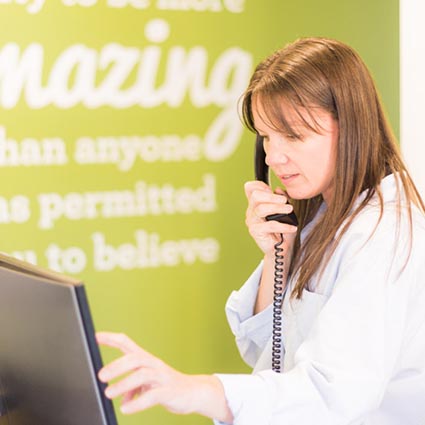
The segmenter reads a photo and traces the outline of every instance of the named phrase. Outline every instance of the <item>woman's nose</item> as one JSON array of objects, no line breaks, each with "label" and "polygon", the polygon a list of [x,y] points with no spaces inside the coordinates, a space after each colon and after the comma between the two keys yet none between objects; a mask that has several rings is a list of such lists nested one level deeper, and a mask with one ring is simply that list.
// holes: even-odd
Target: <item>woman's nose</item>
[{"label": "woman's nose", "polygon": [[285,164],[290,160],[285,150],[284,143],[274,142],[276,141],[271,141],[265,146],[266,158],[265,160],[267,165],[270,167],[272,167],[276,165]]}]

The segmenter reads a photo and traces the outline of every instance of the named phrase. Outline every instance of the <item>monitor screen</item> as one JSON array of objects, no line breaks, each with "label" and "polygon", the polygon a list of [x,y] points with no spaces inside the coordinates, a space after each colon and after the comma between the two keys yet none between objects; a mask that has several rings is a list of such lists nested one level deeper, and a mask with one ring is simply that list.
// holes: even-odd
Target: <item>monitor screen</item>
[{"label": "monitor screen", "polygon": [[117,422],[111,401],[104,396],[104,386],[97,378],[97,372],[103,366],[98,346],[95,340],[94,330],[83,283],[79,281],[0,254],[0,425],[116,425]]}]

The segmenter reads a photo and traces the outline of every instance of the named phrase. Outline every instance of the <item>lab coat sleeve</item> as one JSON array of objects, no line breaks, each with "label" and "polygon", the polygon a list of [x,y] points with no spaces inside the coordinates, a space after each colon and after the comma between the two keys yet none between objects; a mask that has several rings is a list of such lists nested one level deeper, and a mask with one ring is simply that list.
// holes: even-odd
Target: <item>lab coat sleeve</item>
[{"label": "lab coat sleeve", "polygon": [[245,362],[253,368],[259,356],[263,350],[271,335],[272,305],[255,315],[253,313],[259,285],[263,267],[261,263],[248,279],[244,285],[237,291],[233,291],[228,300],[225,309],[227,318],[231,329],[235,337],[236,343],[240,353]]},{"label": "lab coat sleeve", "polygon": [[394,229],[395,223],[384,218],[370,239],[362,226],[371,229],[367,221],[361,220],[342,239],[338,248],[340,257],[334,289],[325,305],[319,314],[309,334],[295,354],[294,368],[284,373],[278,374],[268,370],[252,375],[217,375],[223,384],[227,402],[234,416],[234,425],[294,425],[312,423],[316,425],[341,425],[353,423],[378,407],[400,351],[411,288],[411,263],[402,268],[407,257],[394,253],[393,246],[406,246],[399,237],[407,233],[401,230],[398,238]]}]

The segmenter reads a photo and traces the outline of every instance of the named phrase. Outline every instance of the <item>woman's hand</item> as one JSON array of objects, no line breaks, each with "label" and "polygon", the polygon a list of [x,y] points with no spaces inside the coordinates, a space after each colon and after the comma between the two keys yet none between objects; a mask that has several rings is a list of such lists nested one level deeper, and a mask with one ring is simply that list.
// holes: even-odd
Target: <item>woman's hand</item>
[{"label": "woman's hand", "polygon": [[271,188],[262,181],[250,181],[245,184],[245,193],[248,200],[248,205],[246,213],[246,224],[251,235],[259,247],[267,257],[274,255],[274,246],[280,239],[280,234],[283,234],[285,241],[283,247],[286,252],[289,252],[295,238],[297,227],[288,224],[280,223],[274,220],[266,221],[265,217],[271,214],[279,213],[288,214],[293,211],[293,207],[289,203],[282,189],[278,188],[274,194]]},{"label": "woman's hand", "polygon": [[282,252],[284,256],[283,285],[286,285],[286,278],[291,259],[292,249],[296,234],[297,227],[292,225],[281,223],[274,220],[268,221],[264,218],[269,215],[278,213],[287,214],[293,211],[293,207],[287,203],[288,199],[280,188],[274,193],[268,185],[260,181],[250,181],[245,184],[245,191],[248,201],[248,206],[246,214],[246,224],[251,235],[259,247],[264,253],[263,271],[260,282],[254,309],[254,314],[261,312],[272,303],[274,294],[273,289],[275,270],[275,244],[281,241],[281,233],[285,239],[280,246],[283,250]]},{"label": "woman's hand", "polygon": [[98,375],[101,382],[108,382],[117,378],[121,379],[109,385],[105,391],[106,396],[112,399],[122,395],[121,412],[128,414],[147,409],[156,405],[161,405],[171,412],[181,414],[198,413],[228,423],[233,423],[232,415],[227,405],[222,385],[218,378],[212,375],[188,375],[177,371],[140,347],[126,335],[106,332],[100,332],[95,335],[99,344],[116,348],[122,351],[124,355],[101,369]]}]

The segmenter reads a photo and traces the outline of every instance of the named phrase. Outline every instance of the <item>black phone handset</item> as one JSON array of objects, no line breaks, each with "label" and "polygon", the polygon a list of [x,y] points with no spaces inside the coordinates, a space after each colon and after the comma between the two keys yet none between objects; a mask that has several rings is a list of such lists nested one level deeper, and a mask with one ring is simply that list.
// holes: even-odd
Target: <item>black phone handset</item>
[{"label": "black phone handset", "polygon": [[[284,293],[284,287],[283,283],[284,275],[284,257],[282,245],[284,241],[283,234],[280,234],[280,240],[274,245],[275,251],[275,264],[274,277],[273,300],[273,316],[272,339],[272,370],[278,373],[281,373],[281,362],[283,342],[282,339],[282,308]],[[265,160],[265,152],[263,146],[263,138],[257,134],[255,146],[255,178],[269,185],[269,170]],[[294,211],[289,214],[273,214],[266,217],[266,221],[275,220],[280,222],[297,226],[298,221]]]}]

